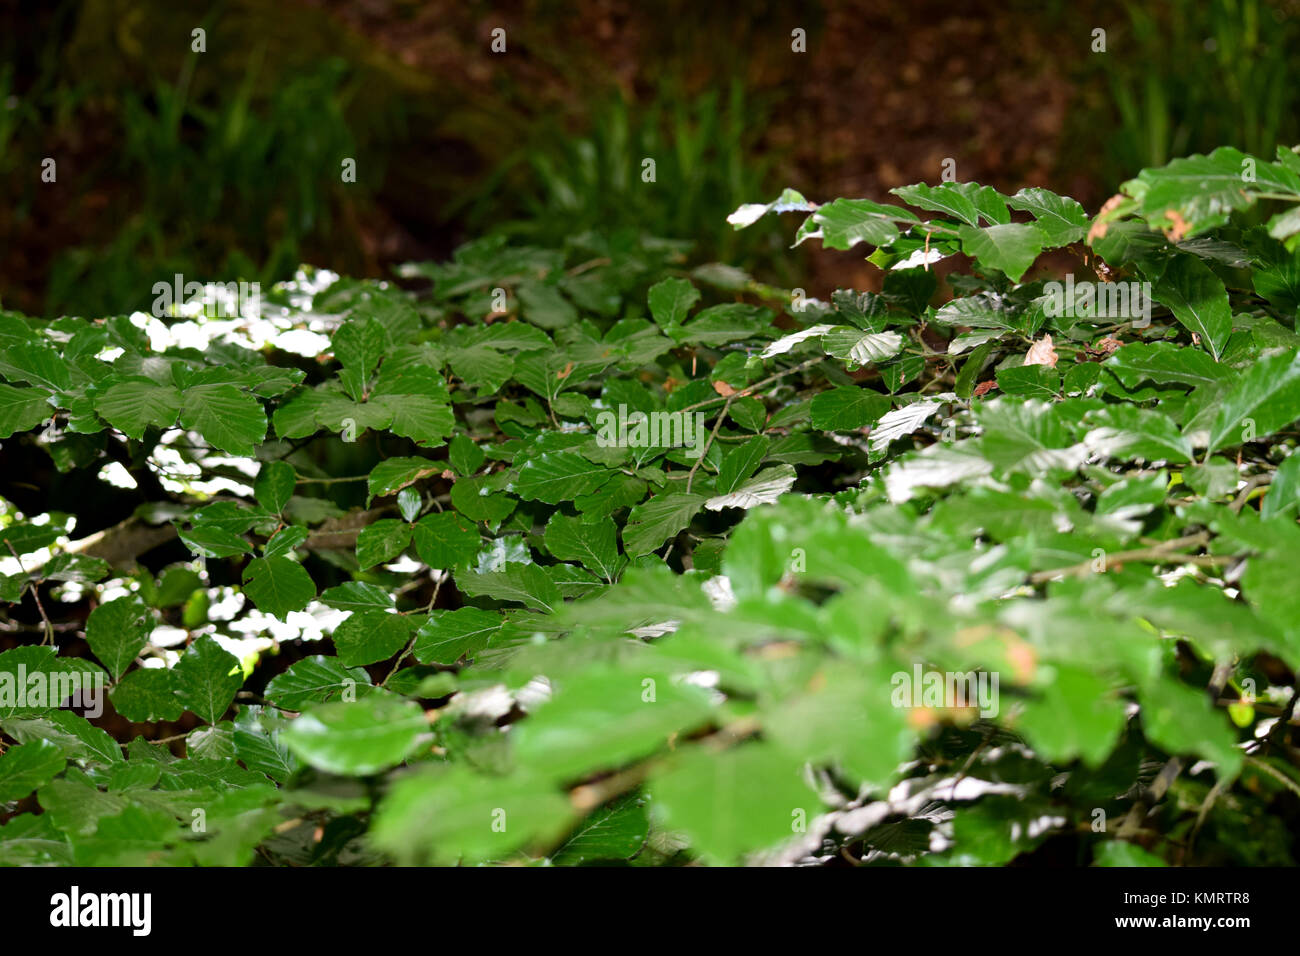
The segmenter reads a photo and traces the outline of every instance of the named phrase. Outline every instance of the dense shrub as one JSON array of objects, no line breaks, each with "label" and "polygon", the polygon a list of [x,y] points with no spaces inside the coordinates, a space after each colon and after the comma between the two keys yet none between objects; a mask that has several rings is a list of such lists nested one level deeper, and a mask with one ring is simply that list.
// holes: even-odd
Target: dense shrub
[{"label": "dense shrub", "polygon": [[[1292,573],[1300,557],[1300,456],[1291,456],[1300,409],[1298,216],[1300,158],[1284,149],[1273,163],[1223,149],[1144,171],[1093,219],[1076,202],[1033,187],[1008,198],[983,185],[948,183],[894,190],[903,205],[841,199],[818,206],[794,192],[732,214],[738,228],[772,211],[805,213],[796,237],[844,250],[866,243],[885,277],[879,293],[839,290],[828,303],[770,288],[725,264],[687,270],[680,245],[632,237],[578,237],[559,250],[480,240],[447,262],[405,268],[416,292],[311,271],[265,295],[257,318],[0,318],[0,423],[8,464],[47,455],[62,476],[92,470],[139,495],[135,516],[90,539],[46,499],[59,485],[6,474],[6,492],[37,504],[4,517],[6,629],[0,671],[42,688],[57,674],[112,686],[100,717],[13,694],[1,700],[0,860],[10,863],[740,862],[1001,863],[1292,863],[1299,774],[1290,732],[1298,638]],[[1040,253],[1077,252],[1090,264],[1055,287],[1029,273]],[[943,304],[933,264],[963,255]]]}]

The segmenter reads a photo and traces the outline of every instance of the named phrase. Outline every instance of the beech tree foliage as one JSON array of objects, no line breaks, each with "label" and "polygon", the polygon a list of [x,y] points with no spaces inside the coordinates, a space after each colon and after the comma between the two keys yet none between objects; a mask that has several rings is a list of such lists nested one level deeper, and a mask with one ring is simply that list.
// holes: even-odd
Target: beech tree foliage
[{"label": "beech tree foliage", "polygon": [[[0,439],[66,475],[88,471],[139,496],[131,519],[91,536],[80,513],[6,503],[0,522],[0,821],[0,862],[11,864],[846,864],[1292,864],[1300,772],[1291,726],[1300,653],[1300,456],[1294,456],[1300,413],[1300,156],[1285,148],[1271,161],[1225,148],[1142,171],[1094,217],[1073,200],[1033,187],[1010,196],[971,182],[897,188],[892,199],[809,200],[794,190],[734,212],[736,228],[793,214],[792,240],[862,251],[884,272],[880,292],[838,290],[828,302],[762,284],[731,264],[692,265],[685,245],[630,235],[576,237],[556,250],[483,238],[447,262],[405,266],[399,286],[310,270],[264,293],[256,316],[0,317]],[[1068,289],[1035,262],[1050,250],[1077,264]],[[73,685],[107,695],[64,707]]]}]

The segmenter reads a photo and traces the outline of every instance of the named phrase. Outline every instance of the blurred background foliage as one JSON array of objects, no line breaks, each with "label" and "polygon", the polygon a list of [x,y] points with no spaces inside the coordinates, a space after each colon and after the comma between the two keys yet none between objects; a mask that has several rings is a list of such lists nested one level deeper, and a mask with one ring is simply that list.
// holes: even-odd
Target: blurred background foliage
[{"label": "blurred background foliage", "polygon": [[[1044,184],[1095,208],[1140,167],[1225,144],[1266,155],[1297,140],[1298,0],[1104,0],[1085,9],[1063,2],[829,0],[797,6],[765,0],[702,5],[676,0],[646,6],[629,0],[476,2],[380,0],[220,0],[216,2],[89,0],[38,5],[0,0],[0,303],[35,314],[108,314],[148,307],[153,283],[179,272],[203,280],[286,279],[303,260],[358,276],[390,275],[397,262],[443,257],[465,240],[497,231],[548,245],[588,230],[634,230],[695,242],[695,259],[733,261],[755,274],[824,295],[837,286],[878,283],[858,256],[803,248],[791,256],[778,223],[735,234],[723,219],[741,202],[766,200],[788,184],[818,200],[840,195],[882,196],[892,186],[938,179],[944,158],[956,159],[958,176],[1009,190]],[[507,53],[489,50],[496,27],[506,29]],[[794,28],[807,31],[807,53],[790,50]],[[57,183],[41,182],[41,162],[57,162]],[[656,159],[655,183],[641,181],[642,160]],[[356,159],[356,183],[341,181],[345,158]],[[194,29],[206,30],[204,53],[191,50]],[[1092,52],[1097,28],[1106,29],[1106,53]]]}]

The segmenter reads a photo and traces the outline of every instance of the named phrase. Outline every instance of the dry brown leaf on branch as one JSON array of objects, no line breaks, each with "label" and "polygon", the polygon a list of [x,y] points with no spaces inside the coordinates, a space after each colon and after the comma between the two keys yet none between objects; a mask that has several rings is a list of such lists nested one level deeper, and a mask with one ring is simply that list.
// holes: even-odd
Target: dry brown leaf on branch
[{"label": "dry brown leaf on branch", "polygon": [[1109,224],[1104,217],[1126,199],[1123,194],[1116,194],[1106,201],[1100,209],[1091,226],[1086,237],[1086,241],[1090,246],[1095,239],[1104,237],[1108,229]]},{"label": "dry brown leaf on branch", "polygon": [[1039,340],[1033,343],[1026,354],[1023,365],[1041,365],[1051,367],[1056,367],[1059,356],[1054,349],[1052,335],[1045,335]]},{"label": "dry brown leaf on branch", "polygon": [[1180,242],[1191,228],[1191,224],[1184,219],[1179,212],[1173,209],[1167,209],[1163,214],[1171,225],[1164,230],[1167,238],[1172,242]]}]

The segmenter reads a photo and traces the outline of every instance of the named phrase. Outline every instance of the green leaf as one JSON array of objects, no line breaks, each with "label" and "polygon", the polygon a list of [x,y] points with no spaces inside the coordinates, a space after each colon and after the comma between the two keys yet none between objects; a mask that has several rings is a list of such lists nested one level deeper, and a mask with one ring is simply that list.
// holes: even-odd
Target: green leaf
[{"label": "green leaf", "polygon": [[1210,452],[1265,438],[1300,418],[1300,352],[1294,350],[1261,358],[1232,381],[1219,398],[1217,414],[1210,429],[1207,448]]},{"label": "green leaf", "polygon": [[17,388],[0,383],[0,439],[5,439],[16,433],[23,432],[52,417],[55,409],[46,401],[51,394],[42,388]]},{"label": "green leaf", "polygon": [[1142,729],[1148,739],[1171,754],[1196,754],[1215,762],[1218,777],[1225,782],[1233,781],[1241,769],[1242,753],[1235,747],[1235,737],[1229,729],[1226,715],[1213,708],[1202,690],[1193,689],[1167,678],[1161,678],[1144,687],[1140,694]]},{"label": "green leaf", "polygon": [[282,512],[293,493],[296,481],[296,473],[292,465],[282,461],[272,461],[263,465],[254,487],[254,495],[259,504],[269,512],[276,514]]},{"label": "green leaf", "polygon": [[1047,247],[1064,246],[1083,238],[1088,228],[1089,218],[1083,207],[1073,199],[1062,197],[1048,190],[1037,187],[1023,188],[1008,200],[1008,204],[1014,209],[1028,212],[1034,216],[1035,223],[1043,235]]},{"label": "green leaf", "polygon": [[333,638],[340,662],[348,668],[387,660],[404,647],[415,627],[415,622],[406,616],[379,611],[359,611],[352,614],[335,628]]},{"label": "green leaf", "polygon": [[841,386],[818,394],[812,400],[811,411],[813,427],[826,431],[851,431],[860,429],[877,420],[890,409],[891,402],[887,396],[867,388],[856,386]]},{"label": "green leaf", "polygon": [[449,442],[449,460],[456,473],[462,477],[474,474],[482,465],[486,457],[484,451],[465,435],[457,435]]},{"label": "green leaf", "polygon": [[1082,446],[1073,444],[1054,406],[1030,400],[1020,404],[1004,399],[984,406],[980,414],[980,421],[985,429],[980,445],[983,455],[998,469],[1008,472],[1023,472],[1033,475],[1041,475],[1057,471],[1073,471],[1086,455]]},{"label": "green leaf", "polygon": [[983,265],[1001,271],[1017,283],[1037,258],[1043,247],[1043,235],[1035,225],[1030,224],[1010,223],[980,229],[966,224],[959,229],[962,251]]},{"label": "green leaf", "polygon": [[837,290],[832,296],[832,300],[840,316],[862,331],[876,333],[883,332],[888,321],[888,303],[883,297],[870,292],[857,293],[849,290]]},{"label": "green leaf", "polygon": [[133,597],[121,597],[96,607],[87,618],[86,637],[91,650],[102,663],[114,679],[120,677],[135,659],[147,642],[154,623],[151,611]]},{"label": "green leaf", "polygon": [[996,374],[996,380],[999,387],[1005,394],[1037,398],[1043,400],[1052,400],[1061,389],[1061,375],[1057,368],[1034,364],[1001,369]]},{"label": "green leaf", "polygon": [[295,550],[303,545],[310,536],[309,530],[302,525],[286,526],[274,533],[264,546],[262,555],[267,558],[292,555]]},{"label": "green leaf", "polygon": [[548,551],[560,561],[575,561],[608,581],[614,581],[626,561],[618,553],[616,523],[608,517],[589,519],[581,517],[569,517],[557,512],[546,525],[544,540]]},{"label": "green leaf", "polygon": [[342,610],[391,610],[395,608],[394,598],[389,590],[373,584],[356,581],[351,581],[328,589],[320,595],[321,602],[330,607]]},{"label": "green leaf", "polygon": [[1213,456],[1207,462],[1187,468],[1183,473],[1184,482],[1202,498],[1212,499],[1222,498],[1236,488],[1238,477],[1237,468],[1232,462],[1220,456]]},{"label": "green leaf", "polygon": [[1043,839],[1044,834],[1035,835],[1030,823],[1048,810],[1037,800],[1023,800],[1002,796],[990,796],[957,813],[953,822],[954,845],[946,862],[952,865],[975,866],[1004,866],[1022,853],[1030,850]]},{"label": "green leaf", "polygon": [[911,204],[927,210],[937,212],[955,218],[972,227],[979,226],[979,212],[973,200],[955,187],[953,183],[943,183],[938,186],[919,184],[894,188],[889,191]]},{"label": "green leaf", "polygon": [[251,560],[244,570],[242,577],[244,592],[261,611],[282,618],[290,612],[303,610],[316,595],[316,587],[309,574],[300,564],[287,557],[277,556]]},{"label": "green leaf", "polygon": [[370,318],[360,319],[352,318],[341,324],[332,337],[332,350],[342,366],[358,373],[362,379],[367,379],[379,363],[388,345],[389,337],[382,324]]},{"label": "green leaf", "polygon": [[253,547],[237,534],[218,526],[198,525],[192,528],[178,528],[179,537],[189,550],[200,557],[223,558],[251,552]]},{"label": "green leaf", "polygon": [[440,395],[419,394],[379,395],[372,396],[369,405],[386,408],[391,414],[391,422],[387,427],[393,434],[412,439],[422,446],[432,448],[442,444],[455,427],[455,419],[445,388],[440,387]]},{"label": "green leaf", "polygon": [[385,796],[371,834],[376,844],[401,862],[446,864],[504,859],[519,848],[534,842],[544,845],[559,839],[571,825],[573,815],[568,799],[544,778],[519,775],[485,776],[460,766],[436,772],[426,772],[398,780]]},{"label": "green leaf", "polygon": [[528,321],[544,329],[555,330],[572,324],[578,320],[578,311],[555,287],[532,281],[519,282],[515,290],[521,304],[523,317]]},{"label": "green leaf", "polygon": [[47,740],[57,745],[68,759],[89,761],[102,764],[116,764],[123,760],[121,749],[105,731],[90,724],[86,718],[67,710],[57,710],[38,717],[11,717],[0,722],[5,732],[22,744],[37,740]]},{"label": "green leaf", "polygon": [[1061,666],[1043,689],[1041,695],[1027,703],[1018,723],[1034,748],[1050,761],[1067,761],[1078,756],[1091,766],[1099,766],[1111,751],[1125,723],[1126,702],[1099,676],[1081,668]]},{"label": "green leaf", "polygon": [[739,508],[748,509],[775,502],[792,487],[797,477],[795,470],[790,464],[780,464],[764,469],[736,486],[732,491],[709,498],[705,503],[705,509],[716,511],[725,508]]},{"label": "green leaf", "polygon": [[255,444],[263,440],[267,429],[267,419],[260,402],[232,385],[201,385],[188,388],[183,395],[180,420],[184,427],[197,431],[213,446],[232,455],[253,458]]},{"label": "green leaf", "polygon": [[331,773],[362,776],[377,773],[400,763],[413,754],[428,733],[428,724],[419,705],[390,695],[377,693],[360,698],[353,702],[337,702],[320,705],[302,714],[283,731],[281,739],[293,754],[310,765]]},{"label": "green leaf", "polygon": [[190,756],[203,760],[232,760],[236,757],[233,735],[233,726],[228,720],[214,726],[196,728],[189,733],[186,740],[186,751]]},{"label": "green leaf", "polygon": [[233,727],[232,740],[236,759],[251,771],[263,773],[279,784],[287,782],[300,765],[282,742],[283,719],[269,715],[259,708],[249,706],[241,709]]},{"label": "green leaf", "polygon": [[667,747],[669,736],[689,730],[706,719],[711,709],[706,695],[697,688],[658,676],[651,678],[632,672],[604,672],[598,669],[566,680],[552,698],[515,729],[515,753],[518,761],[558,780],[579,779],[597,769],[613,769],[628,761]]},{"label": "green leaf", "polygon": [[935,321],[944,325],[1003,330],[1013,329],[1016,320],[1004,301],[984,294],[977,294],[953,299],[939,308],[935,315]]},{"label": "green leaf", "polygon": [[867,365],[881,362],[898,354],[904,343],[903,337],[897,332],[863,333],[859,330],[842,327],[836,327],[822,336],[822,344],[828,353],[853,365]]},{"label": "green leaf", "polygon": [[1166,267],[1154,285],[1153,295],[1156,300],[1170,309],[1181,324],[1200,338],[1200,342],[1217,362],[1220,358],[1232,326],[1232,315],[1226,291],[1221,280],[1197,257],[1185,254],[1176,256]]},{"label": "green leaf", "polygon": [[653,552],[689,525],[692,519],[702,508],[707,499],[702,495],[679,492],[658,495],[632,508],[623,531],[623,542],[626,553],[632,558]]},{"label": "green leaf", "polygon": [[1102,843],[1096,848],[1094,865],[1101,867],[1164,867],[1168,865],[1162,858],[1132,843],[1118,840],[1111,840]]},{"label": "green leaf", "polygon": [[307,705],[324,703],[335,697],[346,701],[363,696],[373,690],[368,674],[360,667],[346,668],[338,658],[315,655],[296,662],[266,685],[266,697],[285,710],[302,711]]},{"label": "green leaf", "polygon": [[555,865],[574,866],[590,862],[625,860],[634,856],[642,849],[648,836],[650,823],[644,799],[631,794],[591,812],[578,827],[551,855]]},{"label": "green leaf", "polygon": [[109,387],[96,398],[95,409],[107,422],[135,440],[142,440],[145,430],[151,426],[165,428],[174,424],[182,405],[182,394],[175,388],[145,380],[123,382]]},{"label": "green leaf", "polygon": [[554,504],[594,493],[615,474],[605,465],[592,462],[572,452],[553,452],[526,461],[520,468],[518,478],[506,489],[525,500],[539,500],[549,504]]},{"label": "green leaf", "polygon": [[[733,225],[734,229],[738,230],[753,224],[769,212],[809,211],[815,208],[797,190],[785,188],[778,199],[766,204],[756,203],[743,204],[727,217],[727,222]],[[729,267],[717,266],[721,268]]]},{"label": "green leaf", "polygon": [[35,739],[30,742],[10,747],[0,758],[0,803],[16,800],[26,796],[45,785],[64,769],[66,760],[60,748],[48,740]]},{"label": "green leaf", "polygon": [[412,529],[406,522],[395,519],[380,519],[362,529],[358,534],[356,544],[356,553],[359,566],[363,569],[394,560],[411,543]]},{"label": "green leaf", "polygon": [[1089,413],[1086,420],[1092,426],[1083,439],[1089,449],[1115,458],[1140,458],[1148,461],[1165,460],[1180,463],[1192,461],[1193,453],[1191,442],[1181,434],[1173,421],[1162,412],[1125,405],[1112,405],[1096,412]]},{"label": "green leaf", "polygon": [[103,559],[80,554],[56,554],[41,568],[41,575],[45,580],[72,581],[87,584],[100,580],[107,576],[111,566]]},{"label": "green leaf", "polygon": [[499,490],[501,486],[497,476],[505,473],[494,475],[460,479],[453,485],[450,493],[452,504],[459,513],[471,520],[482,521],[494,525],[502,521],[511,514],[519,503],[517,499]]},{"label": "green leaf", "polygon": [[556,585],[541,567],[534,564],[508,563],[503,571],[486,573],[459,574],[455,582],[463,592],[471,597],[486,596],[495,600],[521,603],[533,609],[550,612],[559,608],[562,603],[562,597]]},{"label": "green leaf", "polygon": [[0,554],[12,557],[14,554],[22,556],[53,544],[63,532],[62,528],[54,524],[38,525],[19,523],[0,528]]},{"label": "green leaf", "polygon": [[196,528],[205,528],[216,527],[236,535],[243,534],[266,517],[253,509],[232,501],[219,501],[204,507],[194,513],[193,518]]},{"label": "green leaf", "polygon": [[57,656],[53,647],[46,645],[39,646],[29,644],[16,647],[0,653],[0,717],[45,714],[62,706],[68,698],[81,693],[84,705],[89,707],[107,679],[103,670],[89,661]]},{"label": "green leaf", "polygon": [[682,325],[690,309],[700,298],[700,293],[689,280],[678,278],[665,278],[651,287],[648,296],[649,308],[656,323],[662,328],[666,328]]},{"label": "green leaf", "polygon": [[880,691],[890,686],[893,679],[892,667],[878,665],[855,668],[855,673],[829,671],[814,684],[763,708],[764,737],[791,757],[830,763],[856,780],[884,788],[915,748],[916,732],[907,724],[907,710],[894,704],[893,694]]},{"label": "green leaf", "polygon": [[124,718],[136,722],[175,721],[181,717],[184,709],[177,696],[177,683],[173,671],[165,668],[141,668],[128,674],[118,682],[109,695],[115,708]]},{"label": "green leaf", "polygon": [[389,458],[379,463],[371,472],[368,483],[370,499],[391,495],[423,478],[442,471],[440,464],[429,459],[409,457],[405,458]]},{"label": "green leaf", "polygon": [[716,482],[716,489],[721,495],[734,491],[755,473],[764,460],[771,444],[770,439],[760,435],[730,450],[723,459]]},{"label": "green leaf", "polygon": [[1145,380],[1161,384],[1177,384],[1191,386],[1213,385],[1223,381],[1232,374],[1232,370],[1224,367],[1200,349],[1179,346],[1168,342],[1158,342],[1150,344],[1135,343],[1124,346],[1114,353],[1104,364],[1126,388],[1132,389]]},{"label": "green leaf", "polygon": [[243,682],[243,673],[238,660],[209,636],[205,635],[196,639],[181,657],[173,669],[177,696],[183,706],[210,724],[215,724],[227,710]]},{"label": "green leaf", "polygon": [[771,847],[796,835],[799,822],[814,819],[822,810],[819,799],[802,781],[802,761],[790,759],[772,747],[759,743],[747,744],[717,754],[694,747],[680,756],[673,769],[650,783],[655,807],[670,828],[685,832],[695,850],[714,862],[729,864],[737,863],[743,854]]},{"label": "green leaf", "polygon": [[411,528],[416,550],[423,562],[433,568],[446,569],[457,567],[473,559],[478,552],[482,543],[478,529],[474,524],[456,512],[447,511],[425,516]]},{"label": "green leaf", "polygon": [[1255,202],[1254,191],[1297,194],[1300,190],[1300,180],[1294,172],[1279,165],[1255,161],[1255,182],[1248,187],[1242,178],[1247,154],[1230,147],[1220,147],[1207,156],[1199,154],[1174,160],[1162,167],[1142,170],[1135,182],[1140,188],[1131,193],[1139,198],[1143,215],[1161,218],[1167,209],[1175,209],[1192,227],[1187,233],[1188,238],[1225,221],[1232,211],[1246,208]]},{"label": "green leaf", "polygon": [[420,493],[413,488],[409,487],[400,491],[397,496],[398,507],[403,519],[409,523],[416,521],[424,507]]},{"label": "green leaf", "polygon": [[[819,235],[824,246],[834,249],[848,250],[862,241],[877,246],[888,244],[898,237],[900,231],[893,221],[894,217],[915,218],[910,212],[899,207],[879,204],[866,199],[838,199],[823,205],[811,215],[800,232],[799,241]],[[814,225],[817,231],[804,232]]]},{"label": "green leaf", "polygon": [[1293,452],[1278,468],[1260,505],[1260,515],[1262,519],[1268,520],[1281,516],[1295,517],[1300,504],[1300,456]]},{"label": "green leaf", "polygon": [[159,578],[157,596],[151,599],[152,606],[160,608],[169,608],[184,604],[195,591],[203,587],[203,581],[198,573],[183,566],[173,566],[166,569]]},{"label": "green leaf", "polygon": [[500,614],[471,607],[466,607],[451,611],[434,611],[417,632],[413,653],[416,659],[425,664],[453,665],[464,656],[472,656],[487,646],[492,637],[502,629],[503,620]]},{"label": "green leaf", "polygon": [[22,381],[57,391],[67,390],[71,385],[71,370],[64,358],[53,348],[42,341],[32,341],[9,346],[0,357],[0,373],[12,381]]}]

